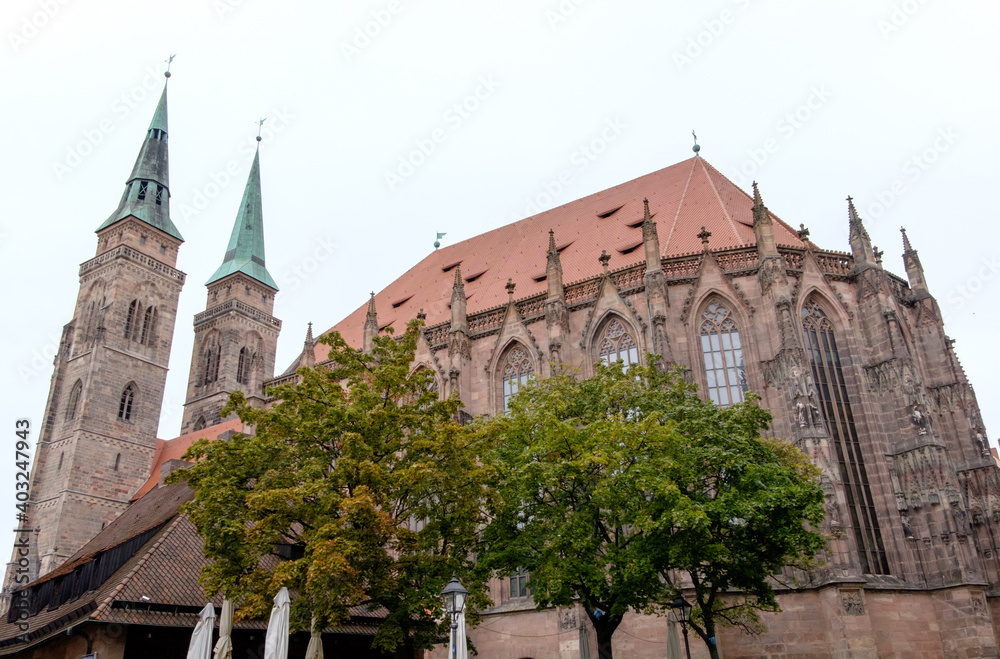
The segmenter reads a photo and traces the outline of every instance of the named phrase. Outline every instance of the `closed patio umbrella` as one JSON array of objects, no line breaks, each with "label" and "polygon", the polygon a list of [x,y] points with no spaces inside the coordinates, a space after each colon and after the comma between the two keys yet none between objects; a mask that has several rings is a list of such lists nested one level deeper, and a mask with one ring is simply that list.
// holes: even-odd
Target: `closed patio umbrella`
[{"label": "closed patio umbrella", "polygon": [[219,624],[219,638],[214,648],[213,659],[232,659],[232,642],[231,637],[233,622],[233,604],[231,600],[226,598],[223,602]]},{"label": "closed patio umbrella", "polygon": [[212,640],[214,628],[215,614],[213,603],[207,603],[201,611],[199,615],[199,620],[194,629],[191,638],[187,655],[187,659],[211,659],[212,651]]},{"label": "closed patio umbrella", "polygon": [[287,588],[282,587],[274,598],[274,602],[265,638],[264,659],[287,659],[289,640],[289,617],[290,601]]}]

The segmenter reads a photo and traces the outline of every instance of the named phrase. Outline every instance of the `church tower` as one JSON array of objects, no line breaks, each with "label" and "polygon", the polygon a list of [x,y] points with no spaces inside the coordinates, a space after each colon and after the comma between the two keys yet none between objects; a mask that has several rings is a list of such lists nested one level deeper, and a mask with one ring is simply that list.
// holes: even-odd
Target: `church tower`
[{"label": "church tower", "polygon": [[[79,266],[80,287],[72,320],[64,328],[36,448],[30,487],[29,525],[33,531],[30,573],[32,579],[52,571],[125,510],[130,499],[148,477],[154,453],[178,301],[186,275],[175,268],[182,237],[169,217],[167,90],[166,83],[118,207],[97,230],[97,255]],[[11,575],[9,567],[5,587],[10,585]]]},{"label": "church tower", "polygon": [[264,405],[264,381],[273,378],[277,339],[282,323],[272,315],[277,286],[265,267],[263,227],[258,144],[231,237],[222,263],[206,284],[208,293],[206,309],[194,318],[195,338],[181,433],[196,431],[223,421],[221,412],[233,391],[241,391],[249,401]]}]

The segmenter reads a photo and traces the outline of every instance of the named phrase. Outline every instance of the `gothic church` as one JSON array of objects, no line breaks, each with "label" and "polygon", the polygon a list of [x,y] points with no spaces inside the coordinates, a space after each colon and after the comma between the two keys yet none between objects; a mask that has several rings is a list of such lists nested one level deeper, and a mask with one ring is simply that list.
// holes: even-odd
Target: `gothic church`
[{"label": "gothic church", "polygon": [[[952,346],[915,249],[902,233],[904,279],[889,272],[848,197],[850,252],[825,251],[767,209],[757,186],[747,195],[696,153],[691,159],[433,252],[333,328],[362,351],[378,333],[418,317],[426,321],[414,366],[432,371],[441,396],[459,395],[469,416],[501,414],[520,385],[565,363],[588,375],[598,361],[640,362],[651,352],[668,365],[682,365],[707,398],[726,406],[755,390],[774,415],[773,432],[804,450],[821,469],[830,542],[821,568],[797,575],[799,587],[780,591],[781,613],[764,617],[769,630],[755,639],[729,629],[718,637],[725,658],[791,654],[837,657],[996,657],[1000,628],[1000,462],[989,446],[975,396]],[[80,266],[79,295],[57,357],[32,471],[29,527],[19,539],[4,581],[0,654],[22,657],[78,656],[84,640],[104,657],[163,656],[184,646],[205,598],[196,580],[204,560],[196,532],[177,508],[192,495],[181,486],[160,485],[194,439],[246,431],[239,420],[220,415],[230,393],[239,390],[258,405],[268,405],[268,386],[296,379],[296,368],[321,364],[328,356],[309,328],[301,355],[276,378],[275,353],[281,322],[272,315],[277,286],[266,269],[258,151],[221,264],[206,285],[206,308],[194,318],[195,339],[180,437],[165,441],[156,437],[178,300],[186,276],[174,267],[183,239],[169,217],[167,92],[165,87],[116,211],[97,230],[96,255]],[[580,657],[586,616],[575,608],[535,611],[524,573],[491,583],[493,606],[470,635],[483,658]],[[615,638],[615,651],[630,657],[664,656],[668,626],[665,619],[631,614]],[[360,611],[350,628],[329,630],[328,649],[362,657],[375,622]],[[264,641],[260,622],[247,621],[233,635],[249,654]]]}]

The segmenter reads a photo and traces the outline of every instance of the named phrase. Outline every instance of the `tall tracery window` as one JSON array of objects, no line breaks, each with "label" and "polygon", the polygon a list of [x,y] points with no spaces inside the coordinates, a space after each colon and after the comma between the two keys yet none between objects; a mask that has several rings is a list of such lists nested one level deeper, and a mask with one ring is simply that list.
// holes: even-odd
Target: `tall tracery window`
[{"label": "tall tracery window", "polygon": [[146,308],[143,320],[139,342],[144,345],[152,341],[154,331],[157,318],[157,312],[155,307],[150,306]]},{"label": "tall tracery window", "polygon": [[503,411],[506,412],[509,408],[509,401],[517,392],[520,388],[527,384],[528,378],[533,372],[533,366],[527,350],[523,346],[517,345],[509,350],[504,359],[502,371],[502,393]]},{"label": "tall tracery window", "polygon": [[834,326],[815,299],[810,299],[801,311],[806,350],[809,356],[812,375],[816,385],[818,401],[833,437],[842,476],[845,481],[846,497],[863,572],[870,574],[890,574],[889,567],[877,517],[872,494],[862,455],[860,442],[848,395],[847,387],[835,337]]},{"label": "tall tracery window", "polygon": [[118,415],[118,419],[122,421],[131,422],[133,413],[135,398],[135,391],[134,386],[130,383],[125,388],[121,396]]},{"label": "tall tracery window", "polygon": [[610,365],[621,359],[626,369],[633,364],[637,364],[639,360],[638,347],[633,335],[627,330],[624,323],[615,318],[608,322],[598,342],[600,361],[606,365]]},{"label": "tall tracery window", "polygon": [[701,345],[707,381],[708,396],[713,402],[721,406],[725,406],[744,401],[744,393],[748,389],[740,335],[731,311],[718,299],[709,303],[702,314],[701,321]]},{"label": "tall tracery window", "polygon": [[130,304],[127,315],[124,331],[124,338],[130,339],[135,328],[138,322],[137,311],[139,307],[138,300],[133,300]]},{"label": "tall tracery window", "polygon": [[256,356],[248,347],[242,347],[239,354],[237,373],[237,382],[248,386],[250,382],[250,375],[253,362]]},{"label": "tall tracery window", "polygon": [[206,385],[210,384],[218,379],[219,365],[221,358],[221,345],[211,343],[204,349],[204,371],[203,384]]},{"label": "tall tracery window", "polygon": [[74,385],[70,393],[66,410],[65,418],[67,421],[76,418],[77,410],[79,404],[79,400],[82,392],[82,381],[78,380]]}]

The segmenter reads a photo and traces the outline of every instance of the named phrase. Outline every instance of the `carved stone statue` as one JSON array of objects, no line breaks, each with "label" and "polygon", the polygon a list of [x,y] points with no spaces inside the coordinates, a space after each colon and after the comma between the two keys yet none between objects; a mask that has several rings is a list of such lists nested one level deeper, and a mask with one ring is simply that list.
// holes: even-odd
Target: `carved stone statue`
[{"label": "carved stone statue", "polygon": [[922,436],[929,434],[929,420],[919,405],[915,405],[912,412],[911,417],[912,423],[918,427],[918,434]]}]

